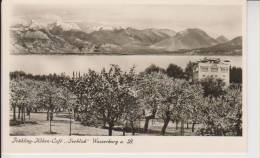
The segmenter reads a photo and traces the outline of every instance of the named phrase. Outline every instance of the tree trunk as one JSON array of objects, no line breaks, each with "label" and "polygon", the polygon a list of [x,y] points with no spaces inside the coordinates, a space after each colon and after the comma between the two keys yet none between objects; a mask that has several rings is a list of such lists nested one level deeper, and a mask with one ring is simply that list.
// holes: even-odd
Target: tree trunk
[{"label": "tree trunk", "polygon": [[135,135],[135,131],[134,122],[132,120],[130,123],[132,130],[132,135]]},{"label": "tree trunk", "polygon": [[20,115],[21,119],[21,122],[24,123],[24,119],[23,115],[24,113],[24,109],[22,107],[21,112],[21,117]]},{"label": "tree trunk", "polygon": [[21,117],[20,114],[21,116],[21,108],[19,106],[18,111],[18,119],[22,118]]},{"label": "tree trunk", "polygon": [[49,118],[49,108],[47,111],[47,117],[46,119],[48,122]]},{"label": "tree trunk", "polygon": [[165,135],[166,129],[170,120],[171,119],[167,118],[164,120],[164,124],[161,130],[161,135]]},{"label": "tree trunk", "polygon": [[23,112],[24,122],[26,121],[26,112],[25,108],[23,108]]},{"label": "tree trunk", "polygon": [[186,128],[189,129],[189,123],[187,123]]},{"label": "tree trunk", "polygon": [[71,136],[72,121],[71,114],[70,112],[70,125],[69,132],[69,136]]},{"label": "tree trunk", "polygon": [[74,120],[79,121],[80,120],[78,112],[78,106],[74,108]]},{"label": "tree trunk", "polygon": [[76,108],[72,109],[74,110],[73,115],[74,113],[74,118],[76,118]]},{"label": "tree trunk", "polygon": [[154,115],[149,116],[145,117],[145,122],[144,129],[144,133],[147,133],[148,132],[148,128],[150,119],[153,119],[154,117]]},{"label": "tree trunk", "polygon": [[123,136],[125,136],[126,132],[126,130],[128,126],[127,121],[124,125],[123,130]]},{"label": "tree trunk", "polygon": [[147,133],[148,129],[149,123],[150,118],[145,118],[144,132],[145,133]]},{"label": "tree trunk", "polygon": [[50,117],[51,121],[53,121],[53,118],[54,114],[53,116],[54,112],[54,110],[55,109],[51,108]]},{"label": "tree trunk", "polygon": [[178,125],[179,121],[176,120],[176,130],[178,130]]},{"label": "tree trunk", "polygon": [[16,106],[13,106],[13,121],[16,121]]},{"label": "tree trunk", "polygon": [[181,124],[181,136],[184,136],[184,121],[182,119]]},{"label": "tree trunk", "polygon": [[77,120],[76,118],[77,121],[81,121],[80,116],[81,115],[77,114]]},{"label": "tree trunk", "polygon": [[109,136],[113,136],[112,135],[113,125],[114,127],[113,123],[109,123],[108,134]]},{"label": "tree trunk", "polygon": [[106,126],[106,120],[104,118],[103,122],[103,126],[101,127],[105,128]]},{"label": "tree trunk", "polygon": [[27,114],[27,115],[30,121],[31,109],[32,108],[26,108]]},{"label": "tree trunk", "polygon": [[30,110],[29,108],[26,108],[26,114],[28,117]]},{"label": "tree trunk", "polygon": [[192,132],[194,132],[195,127],[195,123],[192,123]]},{"label": "tree trunk", "polygon": [[55,116],[57,116],[59,112],[60,112],[58,108],[56,108],[55,111]]},{"label": "tree trunk", "polygon": [[141,127],[141,119],[139,117],[138,122],[138,131],[139,133],[142,132]]},{"label": "tree trunk", "polygon": [[50,131],[50,135],[52,132],[51,125],[52,127],[51,123],[51,119],[49,119],[49,123],[50,127],[49,125]]},{"label": "tree trunk", "polygon": [[123,131],[123,135],[124,137],[126,132],[124,131],[126,131],[124,126]]},{"label": "tree trunk", "polygon": [[31,112],[29,110],[29,121],[31,118]]}]

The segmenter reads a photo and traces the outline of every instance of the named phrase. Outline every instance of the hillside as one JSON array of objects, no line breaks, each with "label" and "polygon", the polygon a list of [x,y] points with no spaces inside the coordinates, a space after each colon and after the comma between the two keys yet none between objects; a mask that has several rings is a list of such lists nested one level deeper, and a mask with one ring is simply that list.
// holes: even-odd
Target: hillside
[{"label": "hillside", "polygon": [[176,33],[172,30],[164,29],[148,29],[140,30],[132,28],[125,28],[127,29],[120,28],[116,28],[112,30],[104,30],[102,29],[88,33],[81,30],[77,24],[72,24],[61,22],[57,22],[46,25],[45,26],[36,22],[37,21],[31,21],[31,23],[27,25],[17,25],[12,27],[10,32],[12,40],[12,44],[11,47],[12,53],[47,53],[82,53],[101,52],[106,51],[111,52],[115,52],[119,51],[123,49],[129,49],[134,48],[145,47],[162,40],[170,37]]},{"label": "hillside", "polygon": [[217,44],[218,43],[214,38],[210,37],[207,33],[200,29],[187,29],[187,30],[177,33],[176,35],[172,37],[161,41],[151,46],[151,48],[159,49],[163,49],[169,51],[174,51],[182,49],[190,49],[206,47],[212,46]]},{"label": "hillside", "polygon": [[206,48],[203,48],[195,50],[195,54],[206,55],[242,55],[242,36],[239,36],[231,40],[224,43],[218,44],[217,45]]},{"label": "hillside", "polygon": [[170,37],[170,35],[164,32],[159,30],[151,29],[140,30],[132,28],[125,28],[127,29],[120,28],[122,29],[107,30],[103,30],[95,31],[89,34],[90,37],[92,41],[93,42],[97,44],[108,43],[118,45],[122,47],[131,47],[144,46],[148,46],[154,43],[158,42],[162,40]]},{"label": "hillside", "polygon": [[215,53],[222,55],[229,55],[241,53],[242,43],[242,36],[226,42],[223,42],[227,39],[223,36],[221,36],[216,39],[212,38],[204,31],[200,29],[188,29],[176,33],[175,31],[168,29],[159,29],[151,28],[145,29],[125,28],[117,27],[119,28],[106,29],[102,29],[85,32],[83,28],[75,23],[67,23],[59,21],[48,24],[40,23],[34,20],[27,23],[13,25],[10,29],[11,43],[11,53],[14,54],[85,54],[91,53],[98,54],[106,53],[107,54],[120,54],[124,55],[131,54],[179,54],[177,55],[187,54],[194,55],[198,54],[211,55]]}]

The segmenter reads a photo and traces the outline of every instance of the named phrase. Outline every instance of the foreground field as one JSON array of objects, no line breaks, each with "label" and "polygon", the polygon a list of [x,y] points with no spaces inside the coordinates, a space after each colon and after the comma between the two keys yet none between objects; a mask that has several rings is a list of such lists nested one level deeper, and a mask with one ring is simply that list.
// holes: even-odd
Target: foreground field
[{"label": "foreground field", "polygon": [[[37,136],[50,135],[49,130],[50,126],[49,121],[46,121],[46,113],[32,113],[29,121],[27,117],[27,119],[25,124],[14,125],[10,126],[10,135],[13,136]],[[72,135],[85,136],[107,136],[108,134],[108,130],[100,127],[96,128],[97,127],[91,127],[82,125],[80,122],[72,120]],[[54,114],[54,119],[52,122],[52,135],[57,135],[62,136],[69,135],[69,121],[71,121],[67,118],[63,116],[67,114],[58,113],[60,114]],[[160,135],[160,131],[162,126],[162,123],[154,120],[149,122],[151,123],[150,124],[148,133],[146,134],[137,131],[136,135]],[[176,131],[176,125],[172,123],[169,123],[169,128],[168,126],[166,135],[180,135],[179,130],[178,128]],[[124,132],[120,131],[120,127],[115,127],[115,130],[113,130],[113,136],[122,136]],[[189,129],[185,128],[185,135],[194,135],[196,134],[192,133],[190,127]],[[139,121],[137,126],[142,128],[144,123],[143,121]],[[133,135],[130,133],[126,133],[126,135]],[[12,118],[12,116],[10,113],[10,118]]]}]

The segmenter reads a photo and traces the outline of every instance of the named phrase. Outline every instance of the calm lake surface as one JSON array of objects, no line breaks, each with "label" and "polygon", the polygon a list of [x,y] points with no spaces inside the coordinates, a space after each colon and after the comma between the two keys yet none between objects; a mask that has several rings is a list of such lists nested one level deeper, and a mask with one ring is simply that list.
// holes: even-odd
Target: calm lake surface
[{"label": "calm lake surface", "polygon": [[[159,66],[165,68],[171,63],[175,64],[184,68],[189,61],[196,61],[205,57],[206,56],[189,56],[155,55],[146,55],[124,56],[115,56],[107,55],[89,56],[61,55],[52,55],[48,56],[42,55],[13,55],[10,60],[10,71],[20,70],[24,71],[28,73],[41,74],[56,73],[58,74],[64,72],[67,74],[71,75],[73,71],[87,72],[89,68],[98,71],[100,71],[103,67],[108,68],[112,64],[116,64],[120,66],[123,70],[127,70],[134,65],[136,66],[136,72],[142,71],[150,65],[154,64]],[[219,58],[222,60],[230,60],[231,66],[242,67],[242,56],[215,56],[213,58]],[[207,56],[211,59],[213,56]]]}]

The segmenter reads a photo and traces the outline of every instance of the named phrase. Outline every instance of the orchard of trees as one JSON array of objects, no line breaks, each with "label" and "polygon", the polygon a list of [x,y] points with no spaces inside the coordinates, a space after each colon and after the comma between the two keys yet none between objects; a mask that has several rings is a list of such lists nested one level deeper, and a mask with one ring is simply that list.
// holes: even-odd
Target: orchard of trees
[{"label": "orchard of trees", "polygon": [[[134,136],[137,132],[142,133],[149,133],[149,122],[154,119],[162,121],[160,134],[165,136],[169,122],[176,123],[176,129],[180,131],[180,135],[184,135],[186,126],[191,125],[192,130],[196,135],[225,136],[242,136],[242,99],[241,88],[231,87],[225,87],[223,81],[210,78],[195,83],[191,81],[191,72],[193,63],[189,63],[184,70],[180,67],[171,63],[166,70],[155,65],[149,66],[144,72],[136,73],[134,66],[128,71],[123,71],[118,65],[113,65],[108,69],[104,69],[99,72],[91,70],[83,74],[73,72],[73,76],[67,76],[64,74],[36,75],[28,74],[20,71],[10,72],[10,102],[12,114],[12,122],[26,123],[26,119],[31,119],[31,114],[43,110],[46,114],[46,121],[49,121],[49,131],[53,133],[52,129],[53,113],[63,111],[68,112],[70,118],[80,122],[86,126],[92,126],[106,129],[109,136],[113,135],[113,131],[116,127],[120,127],[124,135],[130,131]],[[136,123],[144,120],[144,124],[140,131]],[[235,68],[233,73],[237,76],[240,72],[239,68]],[[234,77],[235,83],[243,82]],[[72,129],[70,120],[70,134]]]}]

